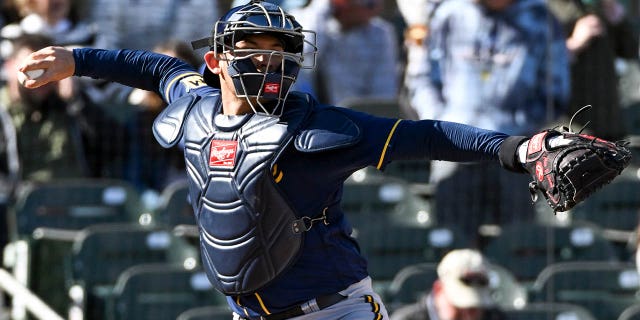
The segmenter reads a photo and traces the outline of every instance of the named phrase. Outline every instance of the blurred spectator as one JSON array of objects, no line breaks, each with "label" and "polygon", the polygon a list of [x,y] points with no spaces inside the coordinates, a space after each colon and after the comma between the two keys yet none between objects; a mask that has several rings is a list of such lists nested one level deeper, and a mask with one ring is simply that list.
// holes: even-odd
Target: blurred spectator
[{"label": "blurred spectator", "polygon": [[[124,138],[120,136],[122,131],[87,98],[83,83],[78,79],[60,81],[41,88],[35,91],[26,89],[19,84],[17,76],[17,63],[32,52],[52,44],[53,40],[45,35],[33,34],[25,34],[12,41],[14,49],[2,67],[6,74],[6,82],[0,90],[0,110],[11,118],[17,134],[17,148],[20,159],[20,170],[19,181],[38,181],[62,178],[87,177],[115,177],[113,159],[123,156],[122,149],[118,146]],[[7,159],[3,155],[0,159]]]},{"label": "blurred spectator", "polygon": [[391,314],[390,320],[496,320],[507,319],[497,306],[491,295],[489,284],[489,268],[485,257],[478,251],[467,249],[456,249],[444,256],[437,268],[438,278],[433,284],[431,290],[415,303],[402,307]]},{"label": "blurred spectator", "polygon": [[[408,43],[409,57],[405,82],[411,105],[421,118],[458,122],[517,135],[528,135],[547,126],[550,122],[564,113],[570,90],[568,58],[563,34],[559,24],[550,13],[543,0],[446,0],[441,2],[425,1],[424,5],[431,6],[421,11],[431,17],[422,18],[422,23],[429,21],[427,41]],[[531,219],[535,216],[535,208],[530,203],[530,194],[522,186],[528,184],[529,178],[511,174],[490,163],[470,164],[459,164],[433,161],[430,180],[435,186],[435,212],[440,223],[457,225],[470,234],[476,234],[481,224],[501,224]]]},{"label": "blurred spectator", "polygon": [[156,45],[169,39],[178,39],[189,40],[202,38],[210,35],[208,31],[202,28],[203,25],[213,25],[219,17],[218,8],[218,1],[204,0],[92,0],[88,9],[91,21],[95,22],[99,30],[95,46],[102,48],[110,48],[151,49]]},{"label": "blurred spectator", "polygon": [[512,134],[526,134],[536,131],[549,120],[548,111],[553,117],[563,113],[569,94],[569,81],[568,60],[562,32],[556,20],[550,15],[543,0],[445,0],[437,7],[430,24],[430,36],[424,48],[427,55],[420,60],[410,60],[407,70],[411,73],[405,83],[410,89],[413,106],[422,118],[452,120],[485,128],[498,130]]},{"label": "blurred spectator", "polygon": [[322,103],[339,104],[349,98],[367,97],[372,98],[396,98],[398,93],[400,60],[397,39],[393,25],[380,17],[383,6],[383,0],[314,0],[307,6],[299,10],[291,10],[292,14],[297,17],[304,29],[315,31],[317,36],[318,55],[315,69],[302,70],[296,83],[296,89],[314,94]]},{"label": "blurred spectator", "polygon": [[611,140],[623,138],[627,133],[620,103],[618,87],[618,77],[616,73],[616,58],[638,59],[638,37],[631,21],[627,16],[623,5],[616,0],[599,0],[595,1],[573,0],[549,0],[548,4],[551,10],[562,23],[567,37],[566,44],[570,53],[572,89],[571,98],[567,112],[567,117],[571,117],[577,110],[587,105],[592,105],[592,110],[576,119],[584,125],[588,119],[592,119],[587,128],[602,137]]},{"label": "blurred spectator", "polygon": [[404,37],[407,45],[414,45],[419,47],[423,45],[429,33],[429,23],[437,7],[443,0],[396,0],[397,6],[404,20],[406,27],[404,34]]},{"label": "blurred spectator", "polygon": [[0,136],[0,205],[2,209],[0,223],[0,247],[4,247],[7,240],[6,209],[12,201],[18,184],[23,181],[39,181],[57,178],[67,178],[84,176],[87,172],[87,163],[83,153],[83,146],[77,122],[71,111],[72,97],[63,92],[67,81],[49,84],[35,90],[27,90],[19,84],[17,77],[17,64],[32,52],[52,44],[51,38],[40,35],[24,35],[15,40],[15,49],[2,66],[7,75],[6,83],[0,89],[0,120],[1,125]]},{"label": "blurred spectator", "polygon": [[[86,160],[83,154],[83,147],[79,129],[72,106],[74,96],[64,90],[66,84],[60,82],[47,85],[34,91],[26,89],[20,85],[17,75],[17,63],[33,52],[47,46],[52,43],[48,37],[40,35],[23,35],[14,41],[15,49],[3,65],[7,75],[7,82],[0,90],[1,110],[9,115],[13,121],[16,132],[21,171],[20,180],[44,180],[85,176],[88,171]],[[1,158],[6,159],[6,155]]]},{"label": "blurred spectator", "polygon": [[[95,38],[95,31],[92,25],[80,19],[74,6],[72,0],[14,0],[17,12],[21,18],[19,22],[9,24],[3,27],[0,34],[5,39],[14,39],[23,34],[42,34],[52,38],[54,44],[59,45],[71,45],[75,46],[92,45]],[[10,54],[11,48],[10,46],[11,42],[4,41],[2,50],[5,55]]]}]

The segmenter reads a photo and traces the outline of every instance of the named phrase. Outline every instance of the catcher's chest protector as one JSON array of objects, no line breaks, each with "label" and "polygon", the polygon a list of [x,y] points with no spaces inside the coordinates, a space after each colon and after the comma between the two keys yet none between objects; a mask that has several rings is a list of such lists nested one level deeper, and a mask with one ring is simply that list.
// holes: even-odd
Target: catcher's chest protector
[{"label": "catcher's chest protector", "polygon": [[[298,107],[288,111],[280,118],[258,114],[234,118],[214,117],[219,106],[218,98],[204,98],[191,107],[184,124],[185,159],[190,182],[190,194],[199,227],[202,258],[209,279],[218,290],[228,295],[242,295],[254,292],[267,284],[296,260],[303,239],[300,229],[295,227],[297,215],[279,190],[272,174],[272,168],[281,153],[290,143],[309,114],[311,107],[302,104]],[[286,118],[286,123],[279,122]]]}]

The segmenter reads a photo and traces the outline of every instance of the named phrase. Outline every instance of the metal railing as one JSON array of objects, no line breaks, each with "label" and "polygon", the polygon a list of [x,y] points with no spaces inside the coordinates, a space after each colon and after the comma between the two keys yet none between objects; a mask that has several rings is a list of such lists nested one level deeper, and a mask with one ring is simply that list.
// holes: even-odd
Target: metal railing
[{"label": "metal railing", "polygon": [[22,300],[28,312],[29,312],[38,319],[45,320],[65,320],[62,316],[59,315],[21,283],[13,277],[13,275],[4,269],[0,268],[0,290],[5,292],[15,300]]}]

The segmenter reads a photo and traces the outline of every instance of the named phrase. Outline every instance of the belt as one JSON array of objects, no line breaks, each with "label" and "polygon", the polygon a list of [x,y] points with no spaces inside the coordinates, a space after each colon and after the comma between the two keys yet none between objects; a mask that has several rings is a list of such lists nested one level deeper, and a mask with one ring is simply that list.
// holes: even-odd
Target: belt
[{"label": "belt", "polygon": [[348,298],[338,293],[332,294],[318,297],[302,304],[285,310],[274,314],[266,315],[261,317],[261,319],[268,320],[282,320],[291,318],[307,314],[324,309]]}]

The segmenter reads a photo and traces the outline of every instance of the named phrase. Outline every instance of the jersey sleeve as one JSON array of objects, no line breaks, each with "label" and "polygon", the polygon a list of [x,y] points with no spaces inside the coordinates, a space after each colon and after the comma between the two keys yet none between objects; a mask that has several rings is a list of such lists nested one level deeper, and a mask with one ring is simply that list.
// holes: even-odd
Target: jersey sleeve
[{"label": "jersey sleeve", "polygon": [[383,170],[388,163],[398,160],[440,160],[456,162],[498,161],[500,147],[508,135],[503,133],[492,131],[452,122],[433,120],[423,120],[415,121],[377,117],[347,109],[343,111],[358,125],[362,133],[362,139],[354,149],[353,161],[357,162],[356,158],[366,163],[359,163],[365,166],[371,165]]},{"label": "jersey sleeve", "polygon": [[202,95],[213,93],[218,90],[206,85],[201,75],[195,68],[179,59],[158,53],[140,50],[110,50],[87,48],[73,49],[76,66],[74,76],[87,76],[93,78],[116,82],[129,86],[155,92],[159,94],[169,103],[186,94],[196,93]]}]

